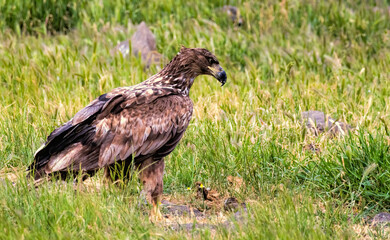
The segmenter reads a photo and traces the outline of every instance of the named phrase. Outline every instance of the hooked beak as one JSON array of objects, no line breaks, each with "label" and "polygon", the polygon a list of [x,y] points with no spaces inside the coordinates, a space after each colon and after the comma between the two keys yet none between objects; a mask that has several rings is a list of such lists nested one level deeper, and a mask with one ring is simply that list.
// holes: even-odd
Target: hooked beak
[{"label": "hooked beak", "polygon": [[215,77],[222,85],[220,86],[222,86],[226,83],[227,77],[226,73],[223,69],[223,68],[218,65],[211,67],[207,67],[210,69],[211,73],[211,75]]}]

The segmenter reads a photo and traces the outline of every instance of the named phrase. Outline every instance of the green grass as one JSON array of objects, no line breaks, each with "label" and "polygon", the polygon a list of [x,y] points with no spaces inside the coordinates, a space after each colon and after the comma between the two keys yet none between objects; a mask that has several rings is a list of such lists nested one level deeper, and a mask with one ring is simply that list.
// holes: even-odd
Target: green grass
[{"label": "green grass", "polygon": [[[169,225],[162,227],[150,224],[147,216],[139,210],[136,197],[129,188],[122,190],[115,188],[103,188],[98,192],[74,191],[72,184],[46,185],[36,190],[29,189],[25,184],[21,184],[16,188],[8,184],[2,187],[1,198],[2,209],[0,216],[2,220],[0,227],[5,230],[0,233],[1,239],[20,237],[24,236],[29,239],[61,239],[88,238],[101,239],[114,238],[147,239],[165,236],[170,239],[184,238],[190,234],[185,231],[172,231]],[[312,199],[302,196],[297,197],[288,192],[280,192],[277,197],[269,195],[263,197],[257,202],[249,205],[249,217],[248,224],[243,225],[238,223],[232,226],[239,231],[228,230],[224,225],[217,225],[215,233],[209,229],[194,229],[190,235],[194,237],[201,236],[205,238],[214,237],[219,239],[234,238],[256,239],[261,238],[279,238],[283,239],[290,238],[298,239],[307,238],[323,239],[334,238],[352,238],[353,232],[345,225],[346,220],[344,214],[330,206],[326,206],[322,209],[318,208]],[[337,221],[342,222],[338,230],[333,229]]]},{"label": "green grass", "polygon": [[[356,236],[355,226],[363,226],[362,219],[390,209],[390,83],[390,17],[388,1],[289,1],[285,4],[275,1],[214,1],[152,1],[147,3],[132,1],[80,1],[88,7],[74,8],[75,17],[71,23],[56,18],[50,26],[16,11],[10,1],[0,1],[0,113],[0,178],[6,178],[7,173],[16,171],[19,175],[16,186],[7,181],[0,183],[0,238],[109,238],[169,238],[176,239],[200,236],[204,238],[228,238],[331,239],[369,237],[388,237],[372,227]],[[132,85],[141,82],[156,72],[155,68],[145,71],[140,59],[110,54],[110,50],[120,41],[128,39],[143,19],[156,36],[158,50],[170,60],[182,46],[207,48],[215,53],[228,75],[228,82],[222,89],[212,77],[199,77],[190,91],[195,106],[193,120],[177,149],[167,158],[164,193],[191,201],[187,188],[199,181],[227,196],[233,195],[249,203],[249,224],[237,225],[235,232],[220,228],[216,230],[173,231],[152,223],[136,206],[140,187],[135,180],[124,189],[112,187],[98,191],[88,190],[74,191],[72,184],[65,185],[47,184],[36,190],[28,190],[23,171],[32,160],[35,152],[48,134],[96,97],[116,87]],[[299,123],[299,113],[308,110],[321,110],[359,129],[345,137],[311,136]],[[241,28],[233,26],[227,17],[215,9],[226,4],[237,5],[245,21]],[[241,177],[246,185],[237,192],[226,180],[229,175]],[[51,9],[65,10],[66,4],[43,7],[47,13],[34,9],[36,19],[44,18]],[[303,149],[311,142],[322,150],[318,154]],[[16,1],[16,7],[24,6],[25,1]],[[101,181],[100,173],[94,181]]]}]

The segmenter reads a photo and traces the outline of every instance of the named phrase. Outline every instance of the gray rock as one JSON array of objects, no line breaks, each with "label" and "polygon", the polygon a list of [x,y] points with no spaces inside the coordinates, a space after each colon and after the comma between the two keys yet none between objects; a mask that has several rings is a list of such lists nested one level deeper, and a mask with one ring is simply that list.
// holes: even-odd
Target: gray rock
[{"label": "gray rock", "polygon": [[205,229],[214,230],[219,226],[215,224],[210,224],[192,223],[186,223],[182,224],[176,223],[177,224],[172,224],[168,226],[168,228],[175,231],[184,230],[188,231]]},{"label": "gray rock", "polygon": [[[154,34],[150,30],[145,23],[146,22],[141,22],[137,28],[137,30],[131,38],[131,50],[132,54],[138,57],[140,54],[142,62],[146,65],[147,69],[152,65],[158,65],[162,62],[162,58],[163,58],[161,54],[157,52],[156,42]],[[127,57],[130,53],[129,40],[126,40],[121,42],[115,47],[114,51],[119,52],[124,56],[122,57]]]},{"label": "gray rock", "polygon": [[374,218],[372,220],[371,224],[375,226],[378,225],[388,225],[390,222],[390,213],[382,212],[374,216]]},{"label": "gray rock", "polygon": [[302,112],[302,119],[308,129],[317,136],[321,133],[325,132],[329,132],[332,135],[345,134],[350,130],[353,128],[349,125],[343,122],[337,121],[328,115],[327,116],[324,112],[318,111],[305,111],[307,112]]},{"label": "gray rock", "polygon": [[121,53],[123,57],[127,57],[129,54],[130,53],[129,40],[125,40],[125,41],[120,42],[115,48],[113,52],[116,53],[114,52],[119,52]]},{"label": "gray rock", "polygon": [[229,17],[233,23],[238,24],[236,25],[241,26],[243,24],[243,20],[240,14],[240,10],[236,7],[228,5],[226,5],[222,7],[222,9]]},{"label": "gray rock", "polygon": [[239,203],[239,201],[234,197],[228,197],[224,202],[224,209],[225,211],[236,212],[241,209],[245,209],[243,210],[246,211],[246,204],[244,203]]},{"label": "gray rock", "polygon": [[190,207],[185,205],[177,205],[172,203],[165,200],[163,200],[161,205],[165,213],[166,212],[170,214],[170,215],[177,216],[199,217],[203,217],[205,216],[204,213],[195,208]]},{"label": "gray rock", "polygon": [[[229,208],[228,212],[234,212],[231,219],[226,220],[220,223],[215,224],[201,223],[197,223],[196,221],[192,223],[176,223],[166,226],[168,229],[176,231],[183,230],[189,231],[207,229],[212,230],[216,230],[217,228],[221,228],[235,230],[235,223],[245,224],[248,216],[247,211],[246,204],[244,203],[239,204],[237,200],[233,197],[226,199],[225,204],[229,204],[227,205],[233,204],[231,205],[238,208]],[[177,205],[163,199],[162,204],[163,212],[175,216],[188,216],[195,217],[196,220],[209,218],[210,216],[194,208],[184,205]],[[169,217],[166,214],[165,217]],[[238,203],[236,205],[233,203]]]}]

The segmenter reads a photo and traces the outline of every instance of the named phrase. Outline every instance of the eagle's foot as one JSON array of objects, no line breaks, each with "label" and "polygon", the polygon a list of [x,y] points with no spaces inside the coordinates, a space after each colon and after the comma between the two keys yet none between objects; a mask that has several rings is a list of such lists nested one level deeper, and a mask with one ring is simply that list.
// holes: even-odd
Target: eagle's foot
[{"label": "eagle's foot", "polygon": [[149,218],[151,222],[159,222],[159,221],[163,220],[163,215],[161,214],[160,207],[161,203],[160,202],[156,203],[153,202],[153,206],[151,210],[150,216]]}]

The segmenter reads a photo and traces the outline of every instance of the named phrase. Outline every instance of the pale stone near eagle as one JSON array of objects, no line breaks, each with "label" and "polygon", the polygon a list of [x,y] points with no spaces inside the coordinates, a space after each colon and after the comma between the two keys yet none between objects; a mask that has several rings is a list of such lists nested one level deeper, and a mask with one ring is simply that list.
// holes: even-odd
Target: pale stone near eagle
[{"label": "pale stone near eagle", "polygon": [[86,176],[93,176],[99,168],[105,168],[106,177],[119,178],[112,171],[116,163],[122,163],[128,167],[133,165],[140,170],[140,179],[144,186],[143,192],[148,200],[154,207],[152,213],[157,217],[161,216],[157,207],[162,194],[163,184],[164,157],[172,152],[182,137],[191,119],[193,108],[193,104],[189,96],[189,91],[196,77],[203,74],[213,76],[225,85],[226,80],[226,74],[220,66],[216,57],[206,49],[198,48],[193,49],[182,47],[181,51],[160,72],[141,83],[130,87],[120,87],[100,96],[76,114],[71,120],[55,130],[48,136],[47,141],[36,153],[33,162],[28,168],[29,176],[33,176],[35,180],[54,175],[64,178],[82,173]]},{"label": "pale stone near eagle", "polygon": [[[151,31],[147,26],[145,22],[141,22],[137,28],[137,30],[131,38],[131,50],[134,56],[138,57],[140,55],[142,61],[148,69],[152,65],[156,65],[159,67],[164,57],[157,51],[156,40],[154,35]],[[129,40],[126,40],[119,43],[115,48],[112,53],[120,52],[124,58],[129,55],[130,51]]]}]

